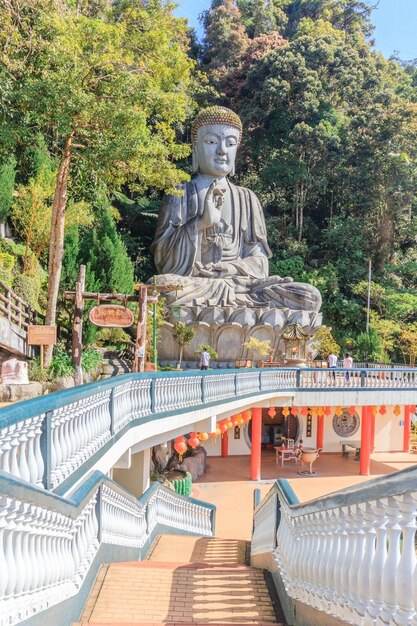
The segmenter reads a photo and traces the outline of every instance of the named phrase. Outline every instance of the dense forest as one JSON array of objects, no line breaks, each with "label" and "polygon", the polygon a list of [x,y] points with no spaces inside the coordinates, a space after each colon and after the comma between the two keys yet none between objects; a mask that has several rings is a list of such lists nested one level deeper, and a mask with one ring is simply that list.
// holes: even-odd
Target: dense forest
[{"label": "dense forest", "polygon": [[[190,124],[198,108],[216,103],[228,106],[240,114],[245,128],[235,181],[256,191],[264,207],[272,256],[269,272],[312,283],[322,292],[324,321],[342,350],[350,350],[358,360],[407,361],[417,353],[417,69],[413,61],[385,58],[374,49],[371,15],[377,1],[341,0],[214,0],[200,18],[205,32],[201,42],[183,19],[173,17],[173,4],[160,0],[7,0],[0,5],[0,221],[9,225],[12,236],[0,239],[0,278],[34,306],[46,313],[48,324],[59,320],[64,329],[70,312],[62,299],[63,290],[73,288],[80,263],[87,265],[87,290],[131,292],[136,281],[148,280],[156,271],[148,248],[153,237],[161,195],[189,176]],[[369,260],[372,264],[370,333],[365,332]]]}]

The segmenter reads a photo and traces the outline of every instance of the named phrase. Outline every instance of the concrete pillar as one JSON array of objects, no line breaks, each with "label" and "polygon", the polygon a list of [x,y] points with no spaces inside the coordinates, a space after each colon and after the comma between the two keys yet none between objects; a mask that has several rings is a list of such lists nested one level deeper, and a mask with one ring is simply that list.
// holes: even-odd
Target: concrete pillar
[{"label": "concrete pillar", "polygon": [[372,426],[372,406],[362,406],[361,431],[361,438],[360,461],[360,475],[366,476],[370,474],[370,458],[371,448]]},{"label": "concrete pillar", "polygon": [[251,459],[251,472],[250,476],[251,480],[260,480],[261,476],[261,446],[262,424],[262,408],[257,407],[252,409],[252,436]]},{"label": "concrete pillar", "polygon": [[319,450],[319,448],[323,449],[324,447],[324,415],[318,415],[317,418],[317,429],[316,442],[316,446]]},{"label": "concrete pillar", "polygon": [[411,421],[411,409],[410,405],[404,405],[404,422],[403,445],[403,452],[409,452],[410,448]]},{"label": "concrete pillar", "polygon": [[375,434],[376,418],[376,414],[373,413],[372,408],[371,410],[371,452],[375,452]]},{"label": "concrete pillar", "polygon": [[225,431],[221,436],[221,456],[224,457],[228,457],[229,453],[229,449],[228,446],[229,442],[228,431]]},{"label": "concrete pillar", "polygon": [[151,449],[148,448],[131,456],[131,467],[127,469],[113,468],[113,480],[122,486],[138,498],[150,487],[150,467]]}]

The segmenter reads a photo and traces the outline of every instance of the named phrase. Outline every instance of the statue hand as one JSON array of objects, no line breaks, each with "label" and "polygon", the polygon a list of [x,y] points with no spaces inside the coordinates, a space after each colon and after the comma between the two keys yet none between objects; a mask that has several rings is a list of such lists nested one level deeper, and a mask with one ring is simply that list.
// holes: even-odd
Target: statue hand
[{"label": "statue hand", "polygon": [[217,185],[217,180],[214,180],[211,184],[207,192],[204,203],[204,208],[202,220],[203,229],[219,223],[221,219],[221,212],[220,210],[224,201],[223,192]]}]

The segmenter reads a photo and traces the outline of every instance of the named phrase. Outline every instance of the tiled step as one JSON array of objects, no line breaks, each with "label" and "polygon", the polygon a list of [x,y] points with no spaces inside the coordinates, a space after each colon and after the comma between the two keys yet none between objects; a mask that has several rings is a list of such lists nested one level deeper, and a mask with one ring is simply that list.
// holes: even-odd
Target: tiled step
[{"label": "tiled step", "polygon": [[211,564],[213,565],[217,563],[244,564],[248,564],[249,542],[242,540],[200,537],[181,535],[176,535],[174,539],[172,535],[160,535],[148,557],[152,561],[195,562]]},{"label": "tiled step", "polygon": [[98,581],[98,588],[93,590],[82,617],[81,624],[168,624],[210,624],[269,625],[277,623],[268,591],[262,571],[239,564],[175,563],[147,561],[143,562],[113,564],[108,566],[102,581]]}]

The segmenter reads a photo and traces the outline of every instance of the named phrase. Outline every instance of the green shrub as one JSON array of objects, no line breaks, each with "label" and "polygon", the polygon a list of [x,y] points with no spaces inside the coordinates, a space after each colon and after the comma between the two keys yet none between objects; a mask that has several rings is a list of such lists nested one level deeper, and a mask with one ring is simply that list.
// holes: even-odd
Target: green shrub
[{"label": "green shrub", "polygon": [[49,369],[45,368],[41,370],[40,362],[40,358],[35,356],[29,363],[28,368],[29,380],[39,382],[47,382],[49,379]]},{"label": "green shrub", "polygon": [[54,349],[52,360],[49,370],[49,376],[51,380],[58,378],[65,377],[73,375],[74,371],[74,367],[71,361],[71,356],[65,349],[61,344],[57,344]]},{"label": "green shrub", "polygon": [[12,286],[13,276],[13,270],[15,263],[15,258],[11,255],[4,252],[0,252],[0,279],[6,283],[7,285]]},{"label": "green shrub", "polygon": [[85,372],[89,373],[98,370],[103,362],[103,357],[101,353],[97,350],[93,348],[91,348],[84,351],[82,355],[82,368]]},{"label": "green shrub", "polygon": [[131,337],[121,328],[101,328],[97,333],[95,339],[95,343],[99,346],[115,346],[119,349],[124,348],[125,344],[131,342]]}]

